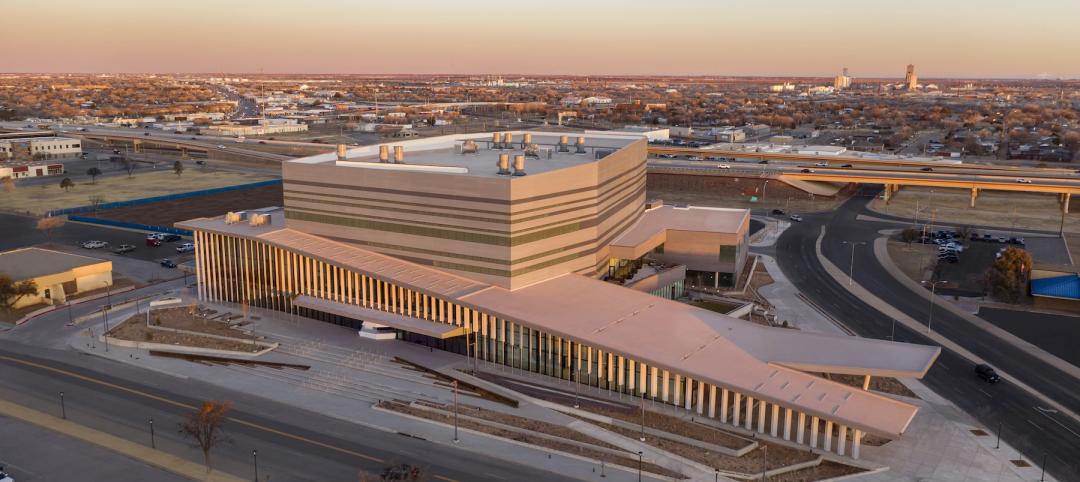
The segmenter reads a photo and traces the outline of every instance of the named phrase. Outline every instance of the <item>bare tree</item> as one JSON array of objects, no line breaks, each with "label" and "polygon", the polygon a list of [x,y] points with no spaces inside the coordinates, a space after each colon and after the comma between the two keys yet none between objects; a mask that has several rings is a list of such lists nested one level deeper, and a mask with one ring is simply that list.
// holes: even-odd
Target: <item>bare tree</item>
[{"label": "bare tree", "polygon": [[123,168],[127,173],[129,178],[131,178],[134,172],[138,166],[137,163],[129,159],[124,160]]},{"label": "bare tree", "polygon": [[68,177],[65,177],[61,182],[59,187],[63,189],[67,192],[73,187],[75,186],[74,182]]},{"label": "bare tree", "polygon": [[229,440],[222,432],[222,428],[232,407],[232,401],[221,401],[206,401],[196,410],[184,415],[178,426],[179,433],[192,441],[194,446],[202,451],[207,472],[211,471],[210,453],[213,448]]},{"label": "bare tree", "polygon": [[182,162],[178,160],[174,162],[173,166],[173,170],[176,175],[179,176],[183,173],[184,169],[184,166]]},{"label": "bare tree", "polygon": [[39,291],[36,283],[32,280],[28,280],[17,282],[6,274],[0,273],[0,311],[9,312],[13,310],[16,303],[22,298],[26,296],[35,294]]},{"label": "bare tree", "polygon": [[88,200],[93,209],[93,210],[96,215],[99,206],[105,202],[105,197],[98,195],[92,195],[94,196],[89,196]]},{"label": "bare tree", "polygon": [[15,187],[15,182],[13,178],[9,176],[0,179],[0,188],[5,192],[10,192],[14,191]]},{"label": "bare tree", "polygon": [[86,174],[92,178],[92,184],[96,184],[96,177],[102,174],[102,171],[98,168],[96,167],[92,167],[87,170]]},{"label": "bare tree", "polygon": [[52,231],[61,227],[65,224],[66,221],[64,217],[58,216],[48,216],[42,218],[37,221],[36,228],[45,234],[47,241],[51,241],[51,237]]}]

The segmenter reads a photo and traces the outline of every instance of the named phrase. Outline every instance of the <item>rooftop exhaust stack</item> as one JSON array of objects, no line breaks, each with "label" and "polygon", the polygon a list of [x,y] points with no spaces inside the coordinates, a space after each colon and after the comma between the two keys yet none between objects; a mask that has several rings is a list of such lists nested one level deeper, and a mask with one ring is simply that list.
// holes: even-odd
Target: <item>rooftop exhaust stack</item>
[{"label": "rooftop exhaust stack", "polygon": [[507,175],[511,174],[510,165],[509,154],[503,153],[504,154],[499,154],[499,156],[497,164],[498,170],[497,174],[502,175]]},{"label": "rooftop exhaust stack", "polygon": [[461,154],[476,154],[478,151],[478,147],[475,141],[471,139],[467,139],[469,140],[465,140],[461,147]]},{"label": "rooftop exhaust stack", "polygon": [[503,133],[503,145],[505,149],[513,149],[513,134],[509,132]]},{"label": "rooftop exhaust stack", "polygon": [[524,133],[523,136],[524,137],[521,146],[522,149],[527,149],[530,144],[532,144],[532,134],[530,133]]},{"label": "rooftop exhaust stack", "polygon": [[400,164],[404,164],[404,150],[403,146],[398,145],[394,147],[394,162]]},{"label": "rooftop exhaust stack", "polygon": [[568,136],[562,135],[560,137],[557,149],[558,152],[569,152],[569,148],[568,145],[569,141]]},{"label": "rooftop exhaust stack", "polygon": [[379,145],[379,161],[383,163],[389,162],[389,147],[385,145]]},{"label": "rooftop exhaust stack", "polygon": [[342,161],[347,159],[347,146],[344,144],[337,144],[337,159]]},{"label": "rooftop exhaust stack", "polygon": [[513,176],[522,176],[526,175],[525,168],[525,155],[516,155],[514,158],[514,169]]},{"label": "rooftop exhaust stack", "polygon": [[585,145],[585,137],[578,136],[576,144],[576,154],[586,154]]},{"label": "rooftop exhaust stack", "polygon": [[497,132],[496,132],[492,134],[492,149],[501,149],[501,134]]}]

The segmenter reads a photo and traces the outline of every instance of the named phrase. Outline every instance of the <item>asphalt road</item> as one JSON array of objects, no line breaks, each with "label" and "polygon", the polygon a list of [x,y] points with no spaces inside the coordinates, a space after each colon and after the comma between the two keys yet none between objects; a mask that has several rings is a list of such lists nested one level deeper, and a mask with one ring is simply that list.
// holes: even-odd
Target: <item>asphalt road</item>
[{"label": "asphalt road", "polygon": [[[823,224],[828,226],[822,245],[824,254],[837,266],[848,267],[851,248],[840,241],[868,242],[868,247],[856,249],[855,281],[916,320],[927,320],[929,304],[885,272],[869,247],[880,229],[897,227],[893,224],[855,220],[869,198],[856,196],[832,213],[806,215],[804,223],[796,223],[781,236],[776,247],[777,259],[786,276],[808,297],[858,334],[869,338],[888,339],[894,331],[896,341],[924,344],[934,344],[921,333],[912,332],[853,295],[831,277],[817,259],[814,244]],[[1044,409],[1045,403],[1007,380],[992,386],[974,377],[972,362],[944,348],[940,358],[922,382],[993,430],[1003,427],[1002,439],[1022,451],[1029,459],[1041,464],[1043,454],[1049,454],[1047,472],[1061,480],[1080,480],[1080,423]],[[1067,407],[1080,411],[1080,382],[938,307],[934,314],[934,329]],[[874,189],[864,189],[865,195],[876,193]]]},{"label": "asphalt road", "polygon": [[982,307],[979,312],[979,316],[1025,340],[1042,348],[1075,365],[1080,366],[1080,351],[1076,351],[1076,340],[1080,340],[1080,317]]},{"label": "asphalt road", "polygon": [[85,482],[184,482],[188,479],[138,462],[104,448],[90,444],[11,418],[0,416],[0,466],[18,482],[80,481]]},{"label": "asphalt road", "polygon": [[235,406],[223,430],[229,440],[211,453],[213,467],[244,477],[253,477],[255,460],[252,451],[256,449],[259,474],[276,480],[355,481],[362,470],[375,473],[392,464],[408,463],[424,467],[433,480],[481,481],[486,480],[563,480],[557,475],[478,454],[410,437],[375,430],[261,398],[256,394],[240,393],[193,380],[176,378],[68,350],[54,350],[11,343],[0,344],[0,380],[4,380],[0,397],[44,411],[60,413],[58,393],[65,392],[65,410],[70,420],[126,438],[150,444],[149,419],[154,418],[156,447],[200,463],[202,454],[180,437],[175,429],[181,417],[205,400],[231,400]]}]

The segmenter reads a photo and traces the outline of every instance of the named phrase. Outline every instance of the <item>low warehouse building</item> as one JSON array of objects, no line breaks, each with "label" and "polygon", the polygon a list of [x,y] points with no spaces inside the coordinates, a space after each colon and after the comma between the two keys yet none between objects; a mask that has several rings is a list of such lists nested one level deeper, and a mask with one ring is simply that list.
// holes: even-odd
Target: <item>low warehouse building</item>
[{"label": "low warehouse building", "polygon": [[14,282],[34,281],[38,289],[36,294],[22,297],[15,302],[13,308],[17,309],[38,304],[49,304],[53,305],[65,303],[68,297],[84,292],[110,287],[113,285],[111,261],[37,248],[24,248],[0,253],[0,272],[12,278]]}]

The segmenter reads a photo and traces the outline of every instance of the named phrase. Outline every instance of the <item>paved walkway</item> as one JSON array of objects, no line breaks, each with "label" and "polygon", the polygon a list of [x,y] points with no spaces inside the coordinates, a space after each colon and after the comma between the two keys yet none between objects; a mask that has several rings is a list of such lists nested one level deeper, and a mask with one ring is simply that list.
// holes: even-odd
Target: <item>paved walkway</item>
[{"label": "paved walkway", "polygon": [[[81,331],[69,339],[70,347],[173,376],[198,379],[210,383],[271,398],[277,401],[386,432],[390,436],[407,435],[516,462],[582,480],[637,480],[637,472],[606,465],[605,477],[601,478],[601,463],[590,459],[553,453],[541,448],[522,445],[469,432],[460,432],[458,443],[453,443],[453,430],[437,423],[390,415],[373,407],[379,400],[425,400],[438,403],[453,403],[453,392],[435,380],[392,361],[397,356],[428,366],[450,368],[464,367],[468,360],[462,356],[397,340],[377,341],[358,337],[355,329],[267,310],[249,309],[250,328],[258,335],[281,343],[281,347],[258,359],[311,366],[307,371],[239,366],[208,366],[180,360],[148,356],[147,351],[114,347],[106,354],[101,343],[87,345],[86,333]],[[569,417],[541,407],[524,405],[516,414],[556,423],[569,423]],[[506,406],[471,396],[462,396],[461,402],[493,410],[510,411]],[[240,307],[223,304],[209,304],[210,308],[223,312],[240,313]],[[116,313],[115,320],[125,319],[135,312],[133,307]]]},{"label": "paved walkway", "polygon": [[[1017,458],[1017,451],[1003,443],[999,449],[993,449],[996,441],[993,436],[977,436],[970,431],[981,428],[986,434],[992,431],[980,427],[973,418],[916,380],[904,378],[903,383],[919,396],[921,400],[897,397],[920,406],[920,410],[903,438],[880,447],[864,446],[862,454],[865,460],[891,466],[888,472],[863,477],[859,480],[886,481],[1008,481],[1039,480],[1040,474],[1037,467],[1018,468],[1008,460]],[[762,257],[774,284],[758,289],[760,293],[779,309],[800,313],[796,327],[808,331],[841,335],[846,334],[842,327],[830,321],[827,315],[809,306],[771,258]],[[901,313],[877,299],[856,284],[848,289],[877,308],[903,322]],[[832,277],[843,286],[848,286],[846,273],[821,256],[819,251],[819,258]],[[1054,480],[1048,475],[1045,480]]]},{"label": "paved walkway", "polygon": [[53,431],[79,440],[103,447],[120,454],[192,480],[202,480],[214,482],[242,482],[243,479],[215,470],[207,472],[204,466],[170,454],[160,451],[66,420],[6,401],[0,399],[0,413]]}]

